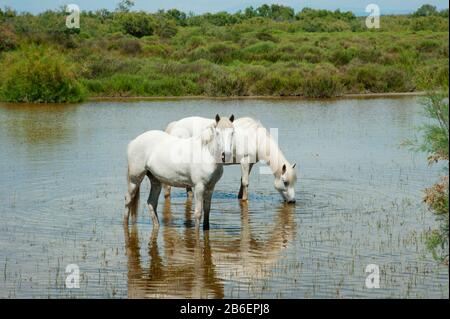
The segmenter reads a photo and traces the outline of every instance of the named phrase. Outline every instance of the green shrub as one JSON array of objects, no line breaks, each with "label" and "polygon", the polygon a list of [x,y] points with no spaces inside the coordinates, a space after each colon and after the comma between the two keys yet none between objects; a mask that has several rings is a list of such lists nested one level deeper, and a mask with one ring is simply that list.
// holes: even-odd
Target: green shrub
[{"label": "green shrub", "polygon": [[430,16],[437,15],[438,13],[437,9],[435,6],[428,4],[424,4],[413,13],[414,16]]},{"label": "green shrub", "polygon": [[278,42],[277,38],[272,35],[268,30],[262,30],[256,33],[256,38],[261,41],[265,41]]},{"label": "green shrub", "polygon": [[159,18],[156,22],[155,29],[155,33],[160,37],[164,39],[168,39],[173,37],[177,34],[178,30],[175,22],[171,20],[168,20],[163,18]]},{"label": "green shrub", "polygon": [[125,12],[127,13],[122,13],[119,17],[123,29],[126,33],[139,38],[146,36],[152,35],[154,31],[154,24],[153,20],[150,15],[149,15],[144,12]]},{"label": "green shrub", "polygon": [[13,31],[6,25],[0,25],[0,52],[5,51],[7,51],[15,49],[18,45],[18,41],[17,37]]},{"label": "green shrub", "polygon": [[337,96],[341,94],[342,90],[342,85],[340,80],[337,75],[332,74],[326,70],[318,70],[304,80],[303,85],[303,95],[307,97],[318,98],[328,98]]},{"label": "green shrub", "polygon": [[190,50],[197,48],[206,44],[206,42],[204,38],[199,36],[194,36],[190,38],[189,39],[186,44],[187,48]]},{"label": "green shrub", "polygon": [[214,72],[204,84],[204,91],[207,95],[214,96],[240,96],[245,95],[245,84],[242,78],[235,74],[223,69],[216,69]]},{"label": "green shrub", "polygon": [[440,48],[441,45],[439,41],[426,39],[418,43],[417,48],[419,51],[424,52],[431,52]]},{"label": "green shrub", "polygon": [[321,49],[317,47],[308,45],[303,45],[305,46],[301,46],[298,50],[298,58],[306,61],[310,63],[318,63],[322,61],[323,59],[323,54],[324,56],[322,49]]},{"label": "green shrub", "polygon": [[287,78],[278,74],[273,73],[269,73],[263,78],[256,82],[255,88],[257,95],[277,95],[279,96],[284,95],[288,95],[284,91],[286,87],[288,82]]},{"label": "green shrub", "polygon": [[411,81],[411,77],[403,70],[395,67],[386,67],[383,73],[383,79],[386,85],[385,88],[386,92],[408,92],[414,90],[415,88]]},{"label": "green shrub", "polygon": [[83,76],[89,79],[99,78],[113,75],[117,73],[137,73],[141,69],[142,65],[142,61],[130,60],[121,58],[117,58],[110,56],[101,56],[95,55],[86,60]]},{"label": "green shrub", "polygon": [[200,59],[207,60],[212,60],[212,59],[209,52],[206,47],[202,46],[195,49],[188,53],[186,57],[191,61],[202,60]]},{"label": "green shrub", "polygon": [[375,64],[366,64],[364,65],[352,66],[349,70],[347,77],[347,81],[346,86],[359,88],[364,92],[380,93],[387,92],[408,92],[413,90],[417,87],[409,73],[395,65],[390,66],[386,66]]},{"label": "green shrub", "polygon": [[125,54],[132,55],[136,55],[142,52],[142,48],[140,43],[138,40],[132,39],[122,39],[120,43],[120,47],[121,51]]},{"label": "green shrub", "polygon": [[331,52],[331,53],[329,57],[330,62],[337,66],[340,66],[348,64],[354,58],[355,54],[355,50],[353,49],[348,49],[338,48]]},{"label": "green shrub", "polygon": [[223,63],[231,61],[233,59],[233,55],[236,49],[233,44],[229,43],[213,43],[207,47],[207,50],[209,54],[209,60],[216,63]]},{"label": "green shrub", "polygon": [[372,64],[367,64],[354,67],[349,70],[349,75],[353,77],[352,84],[360,86],[365,92],[372,92],[377,93],[386,91],[386,84],[383,80],[381,66]]},{"label": "green shrub", "polygon": [[94,95],[111,96],[169,96],[192,95],[200,94],[201,89],[198,85],[192,78],[186,77],[173,78],[165,76],[157,77],[153,79],[148,78],[142,75],[122,74],[116,74],[114,76],[102,79],[86,80],[84,83],[89,92]]},{"label": "green shrub", "polygon": [[246,53],[253,56],[256,55],[260,55],[265,54],[272,51],[277,48],[276,47],[276,46],[273,42],[269,41],[263,41],[256,43],[245,48],[244,51]]},{"label": "green shrub", "polygon": [[2,63],[1,69],[4,70],[1,75],[0,98],[5,101],[14,102],[42,102],[46,103],[77,102],[82,100],[85,96],[83,87],[77,80],[73,65],[66,60],[61,54],[56,51],[42,47],[34,47],[25,48],[18,52],[14,52],[8,55]]},{"label": "green shrub", "polygon": [[276,51],[277,51],[277,45],[270,41],[261,41],[247,47],[242,50],[241,51],[243,59],[250,61],[268,60],[273,62],[277,60],[279,56]]}]

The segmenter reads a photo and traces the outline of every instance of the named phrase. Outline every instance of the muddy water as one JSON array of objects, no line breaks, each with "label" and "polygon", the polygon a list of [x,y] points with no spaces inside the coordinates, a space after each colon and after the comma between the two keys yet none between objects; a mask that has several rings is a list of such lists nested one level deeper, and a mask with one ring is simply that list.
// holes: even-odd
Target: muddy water
[{"label": "muddy water", "polygon": [[[396,99],[343,100],[334,101],[252,100],[211,100],[116,102],[93,102],[69,106],[0,105],[0,297],[52,298],[65,297],[166,297],[235,298],[243,297],[292,298],[369,298],[393,297],[448,298],[448,269],[433,260],[424,243],[426,231],[436,226],[434,219],[421,202],[421,189],[434,183],[442,171],[440,167],[427,167],[425,154],[415,154],[399,146],[402,141],[416,135],[415,127],[424,122],[417,97]],[[125,150],[128,141],[145,130],[163,128],[170,121],[191,115],[213,116],[217,113],[259,118],[266,127],[278,128],[279,143],[289,161],[298,163],[299,175],[296,206],[285,206],[273,187],[273,176],[259,174],[259,165],[254,168],[250,181],[250,202],[241,205],[237,199],[240,176],[239,166],[227,167],[214,193],[209,231],[197,234],[193,228],[192,209],[181,189],[173,190],[171,203],[161,197],[159,209],[162,223],[158,233],[153,232],[148,213],[142,202],[136,225],[124,230],[122,220],[126,165]],[[380,289],[368,289],[365,285],[367,264],[378,264],[380,271]],[[78,265],[80,272],[80,289],[65,288],[66,268],[70,264]],[[150,189],[146,181],[141,189],[144,200]]]}]

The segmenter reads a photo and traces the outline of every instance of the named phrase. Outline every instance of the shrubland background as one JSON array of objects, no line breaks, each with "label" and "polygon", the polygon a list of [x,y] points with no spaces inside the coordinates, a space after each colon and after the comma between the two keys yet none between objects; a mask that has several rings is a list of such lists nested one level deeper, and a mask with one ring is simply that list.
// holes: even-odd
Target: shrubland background
[{"label": "shrubland background", "polygon": [[0,99],[5,101],[24,102],[75,102],[90,96],[251,96],[255,95],[276,96],[331,97],[347,93],[407,92],[448,88],[449,47],[448,10],[440,11],[429,5],[422,6],[414,14],[401,16],[381,16],[381,29],[366,29],[364,17],[357,17],[350,12],[304,9],[298,13],[288,7],[277,5],[264,5],[255,9],[251,7],[233,14],[223,12],[199,15],[188,14],[175,10],[161,11],[154,13],[130,11],[131,1],[122,1],[115,11],[81,12],[80,29],[68,29],[65,24],[67,14],[64,9],[37,14],[19,13],[7,8],[0,10]]}]

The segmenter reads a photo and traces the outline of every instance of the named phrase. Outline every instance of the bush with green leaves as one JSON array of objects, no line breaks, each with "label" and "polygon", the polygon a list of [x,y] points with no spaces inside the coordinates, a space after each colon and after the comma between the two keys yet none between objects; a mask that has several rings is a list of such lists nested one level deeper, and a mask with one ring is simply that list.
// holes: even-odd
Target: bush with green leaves
[{"label": "bush with green leaves", "polygon": [[74,102],[78,102],[84,99],[85,95],[84,89],[77,79],[74,67],[64,56],[54,50],[36,46],[23,48],[19,51],[9,53],[3,60],[1,64],[2,72],[0,76],[0,98],[5,101],[14,102],[51,103]]},{"label": "bush with green leaves", "polygon": [[118,18],[123,28],[124,32],[138,38],[143,38],[141,37],[152,35],[154,32],[154,21],[152,17],[148,14],[144,12],[125,12],[118,15]]},{"label": "bush with green leaves", "polygon": [[328,98],[338,96],[342,93],[342,86],[341,79],[337,75],[335,70],[330,67],[326,66],[320,66],[315,69],[312,74],[305,79],[303,83],[303,95],[307,97],[316,98]]},{"label": "bush with green leaves", "polygon": [[0,52],[5,51],[7,51],[15,49],[18,45],[18,40],[16,34],[6,25],[0,25]]}]

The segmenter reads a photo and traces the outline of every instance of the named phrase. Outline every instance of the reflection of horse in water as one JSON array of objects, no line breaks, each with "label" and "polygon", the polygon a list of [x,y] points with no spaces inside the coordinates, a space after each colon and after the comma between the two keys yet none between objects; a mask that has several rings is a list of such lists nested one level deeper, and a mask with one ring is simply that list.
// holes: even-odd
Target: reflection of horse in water
[{"label": "reflection of horse in water", "polygon": [[170,201],[165,201],[162,222],[164,226],[162,232],[163,247],[158,247],[157,234],[154,230],[148,244],[148,267],[142,267],[138,233],[136,223],[131,228],[131,232],[125,227],[126,250],[128,261],[128,298],[224,298],[224,289],[223,280],[231,280],[243,282],[265,278],[279,259],[282,251],[294,239],[296,228],[293,213],[294,209],[293,205],[283,205],[278,208],[273,227],[268,233],[267,239],[263,241],[256,240],[251,233],[247,203],[241,202],[241,229],[239,238],[221,234],[220,238],[210,240],[209,231],[205,231],[202,238],[194,227],[190,227],[191,217],[191,204],[188,200],[185,209],[187,227],[183,228],[183,234],[169,225],[172,217]]},{"label": "reflection of horse in water", "polygon": [[237,276],[241,282],[248,282],[254,280],[266,278],[272,270],[271,267],[275,265],[280,259],[282,251],[293,241],[296,230],[296,225],[294,219],[294,207],[291,205],[283,205],[278,208],[273,227],[268,234],[268,238],[261,242],[253,237],[250,225],[248,206],[248,202],[240,202],[241,210],[241,230],[240,237],[229,241],[218,241],[214,248],[213,262],[221,268],[220,277],[226,280],[231,279],[235,280]]},{"label": "reflection of horse in water", "polygon": [[[124,227],[125,231],[126,250],[128,259],[128,298],[223,298],[223,286],[215,275],[211,259],[211,249],[209,243],[209,232],[205,230],[202,241],[199,234],[194,227],[185,227],[184,238],[180,238],[177,231],[169,226],[171,216],[170,209],[170,202],[166,201],[163,213],[163,222],[164,226],[162,237],[164,244],[165,258],[161,257],[161,252],[157,240],[157,230],[153,229],[151,237],[148,244],[149,264],[148,268],[142,268],[138,233],[136,224],[132,224],[131,233],[128,232],[128,227]],[[186,219],[190,223],[191,215],[191,204],[189,200],[186,205]]]}]

